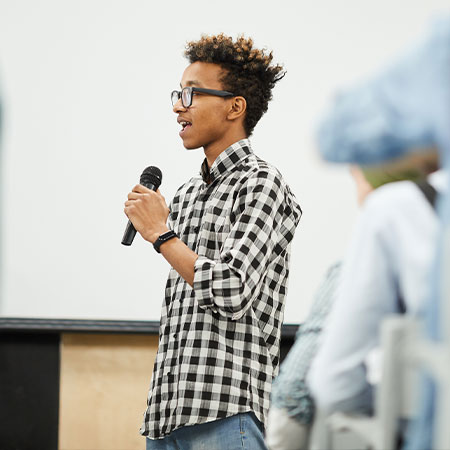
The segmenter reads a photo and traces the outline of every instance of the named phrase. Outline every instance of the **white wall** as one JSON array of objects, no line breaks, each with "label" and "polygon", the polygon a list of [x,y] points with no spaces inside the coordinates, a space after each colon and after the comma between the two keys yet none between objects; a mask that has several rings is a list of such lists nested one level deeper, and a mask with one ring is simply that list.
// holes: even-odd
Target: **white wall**
[{"label": "white wall", "polygon": [[201,150],[187,152],[182,145],[168,95],[177,86],[187,63],[182,54],[185,41],[199,38],[202,33],[244,34],[253,37],[257,45],[273,49],[276,62],[284,62],[288,76],[274,89],[274,98],[266,115],[257,126],[252,141],[255,153],[279,167],[305,210],[294,241],[286,320],[289,324],[301,321],[308,309],[315,289],[327,266],[343,253],[356,213],[353,184],[345,167],[331,167],[319,161],[314,144],[314,130],[323,107],[337,89],[375,70],[418,34],[431,14],[448,5],[448,0],[308,1],[175,1],[159,2],[131,0],[0,0],[0,76],[5,114],[2,153],[3,217],[2,316],[158,320],[168,265],[140,236],[129,249],[120,244],[127,217],[123,216],[123,202],[145,166],[156,165],[163,171],[162,193],[169,202],[177,187],[198,170],[204,155]]}]

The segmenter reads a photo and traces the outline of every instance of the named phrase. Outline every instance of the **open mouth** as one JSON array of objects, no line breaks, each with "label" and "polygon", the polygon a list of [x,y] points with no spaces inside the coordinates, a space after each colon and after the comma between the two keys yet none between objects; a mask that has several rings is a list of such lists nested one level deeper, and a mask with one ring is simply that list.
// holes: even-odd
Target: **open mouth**
[{"label": "open mouth", "polygon": [[184,121],[180,122],[180,124],[182,126],[182,130],[181,130],[182,132],[186,130],[185,129],[193,125],[189,122],[187,121]]}]

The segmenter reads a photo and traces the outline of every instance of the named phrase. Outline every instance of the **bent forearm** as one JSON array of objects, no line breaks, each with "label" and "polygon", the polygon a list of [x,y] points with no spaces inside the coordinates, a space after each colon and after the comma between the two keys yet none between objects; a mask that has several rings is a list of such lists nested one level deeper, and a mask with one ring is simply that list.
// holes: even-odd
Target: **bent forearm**
[{"label": "bent forearm", "polygon": [[160,252],[169,263],[191,287],[193,287],[194,277],[194,264],[198,257],[199,256],[183,243],[179,238],[173,238],[166,242],[160,246]]}]

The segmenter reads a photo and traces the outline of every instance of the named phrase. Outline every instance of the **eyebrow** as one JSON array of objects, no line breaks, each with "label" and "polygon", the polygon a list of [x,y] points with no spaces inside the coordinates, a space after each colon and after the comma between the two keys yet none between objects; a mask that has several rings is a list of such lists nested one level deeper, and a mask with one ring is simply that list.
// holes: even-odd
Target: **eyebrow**
[{"label": "eyebrow", "polygon": [[[202,83],[200,81],[196,80],[191,80],[186,82],[186,86],[196,86],[201,87],[202,85]],[[180,84],[180,88],[182,88],[181,82]]]}]

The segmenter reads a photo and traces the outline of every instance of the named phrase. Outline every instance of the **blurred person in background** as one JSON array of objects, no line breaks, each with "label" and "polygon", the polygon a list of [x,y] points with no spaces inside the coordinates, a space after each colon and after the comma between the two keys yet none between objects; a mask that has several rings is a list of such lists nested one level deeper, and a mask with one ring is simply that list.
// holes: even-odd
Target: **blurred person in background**
[{"label": "blurred person in background", "polygon": [[[352,172],[359,189],[362,206],[343,265],[340,287],[323,334],[323,342],[312,365],[309,377],[309,383],[318,407],[326,413],[340,412],[372,414],[373,410],[373,387],[367,377],[368,359],[380,343],[380,325],[388,315],[395,313],[406,313],[418,316],[429,297],[429,278],[438,231],[438,219],[434,209],[435,191],[443,192],[446,185],[445,173],[437,172],[427,178],[426,173],[437,169],[437,161],[433,162],[433,155],[426,154],[423,160],[418,156],[407,158],[407,162],[394,163],[391,167],[361,169],[353,167]],[[401,170],[396,169],[395,164],[406,166]],[[403,178],[409,181],[395,181]]]},{"label": "blurred person in background", "polygon": [[[330,267],[318,291],[307,319],[299,328],[294,345],[280,368],[280,373],[274,382],[272,390],[272,401],[269,413],[266,441],[268,446],[271,450],[285,450],[304,449],[308,448],[309,438],[315,410],[313,399],[306,381],[306,377],[313,359],[316,354],[326,319],[336,297],[339,277],[341,270],[341,263],[336,263]],[[424,156],[415,156],[404,161],[374,170],[367,169],[363,171],[355,166],[350,169],[355,182],[358,202],[361,207],[366,198],[374,189],[386,184],[404,180],[424,181],[426,174],[437,167],[435,153]],[[425,206],[426,214],[430,213],[428,204],[423,205],[422,193],[413,185],[413,199],[418,190],[417,200],[420,206]],[[428,193],[428,188],[433,193],[432,187],[424,183]],[[403,313],[404,307],[399,304],[399,308]],[[345,327],[350,325],[345,321]],[[375,271],[374,278],[378,275]],[[372,212],[377,216],[378,212]],[[437,220],[431,218],[432,222]]]},{"label": "blurred person in background", "polygon": [[[440,153],[442,166],[448,170],[450,163],[450,15],[447,11],[435,19],[421,36],[393,62],[372,78],[339,94],[322,122],[318,135],[320,153],[328,161],[362,164],[377,163],[409,153],[421,148],[436,147]],[[435,244],[434,266],[431,277],[431,293],[424,316],[427,327],[427,335],[431,340],[443,341],[444,330],[448,325],[450,302],[450,286],[444,282],[450,270],[450,191],[447,187],[445,195],[438,199],[437,209],[441,222],[439,236]],[[427,379],[424,384],[424,398],[420,410],[421,417],[411,428],[409,448],[421,450],[433,447],[432,435],[433,431],[436,399],[434,393],[435,385],[432,379]],[[445,440],[435,445],[450,445],[450,438],[441,435]],[[443,421],[439,428],[445,431],[445,425]],[[448,401],[441,396],[443,402]]]}]

